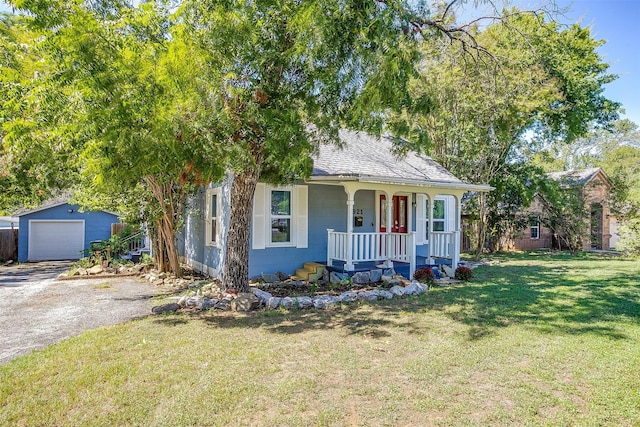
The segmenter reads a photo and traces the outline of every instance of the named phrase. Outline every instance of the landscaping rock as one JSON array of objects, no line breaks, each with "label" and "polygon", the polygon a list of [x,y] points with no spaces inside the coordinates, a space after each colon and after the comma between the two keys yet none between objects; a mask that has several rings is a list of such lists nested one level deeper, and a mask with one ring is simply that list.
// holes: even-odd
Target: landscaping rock
[{"label": "landscaping rock", "polygon": [[213,299],[206,297],[202,300],[201,310],[209,310],[215,307],[215,305],[220,301],[217,299]]},{"label": "landscaping rock", "polygon": [[318,296],[314,298],[313,299],[313,306],[317,309],[326,309],[332,305],[336,304],[338,302],[338,298],[333,296],[323,295],[322,296]]},{"label": "landscaping rock", "polygon": [[274,274],[278,277],[279,281],[284,281],[288,279],[289,279],[289,275],[285,273],[279,271]]},{"label": "landscaping rock", "polygon": [[366,272],[359,272],[355,273],[352,277],[352,282],[356,284],[365,284],[370,282],[370,274],[367,270]]},{"label": "landscaping rock", "polygon": [[162,314],[171,312],[175,312],[180,309],[180,306],[176,303],[169,303],[162,305],[158,306],[154,306],[150,311],[154,314]]},{"label": "landscaping rock", "polygon": [[344,273],[335,272],[331,272],[330,275],[330,283],[332,283],[336,284],[340,283],[344,280],[348,280],[350,277],[348,274]]},{"label": "landscaping rock", "polygon": [[447,265],[442,265],[442,268],[446,275],[451,278],[455,278],[455,270],[451,267]]},{"label": "landscaping rock", "polygon": [[399,285],[395,285],[388,291],[392,294],[396,296],[401,296],[405,295],[405,288]]},{"label": "landscaping rock", "polygon": [[379,290],[378,293],[379,297],[386,299],[392,299],[394,296],[394,294],[389,291],[383,290]]},{"label": "landscaping rock", "polygon": [[382,279],[382,270],[380,269],[375,269],[370,271],[370,281],[373,282],[380,282]]},{"label": "landscaping rock", "polygon": [[103,265],[96,265],[92,267],[91,266],[88,270],[87,268],[87,273],[91,275],[96,275],[102,273],[104,270],[102,266]]},{"label": "landscaping rock", "polygon": [[276,309],[280,306],[282,299],[283,298],[277,297],[272,297],[268,299],[266,303],[266,306],[272,309]]},{"label": "landscaping rock", "polygon": [[288,283],[292,286],[297,287],[303,287],[307,286],[307,283],[303,281],[291,281]]},{"label": "landscaping rock", "polygon": [[252,291],[260,301],[262,304],[266,304],[269,299],[273,297],[273,295],[268,292],[255,288],[252,288]]},{"label": "landscaping rock", "polygon": [[230,299],[225,298],[220,300],[214,305],[214,309],[219,310],[226,311],[230,309],[231,301]]},{"label": "landscaping rock", "polygon": [[396,273],[394,269],[392,268],[390,269],[386,269],[383,271],[383,275],[386,276],[390,276],[392,277],[396,275]]},{"label": "landscaping rock", "polygon": [[418,282],[413,282],[403,289],[405,290],[404,291],[405,295],[419,295],[423,293],[427,292],[428,288],[427,286]]},{"label": "landscaping rock", "polygon": [[297,297],[296,300],[298,307],[302,309],[305,309],[313,307],[313,301],[311,297],[305,296],[300,296],[302,297]]},{"label": "landscaping rock", "polygon": [[89,274],[86,269],[82,268],[78,268],[77,273],[77,275],[84,276],[88,275]]},{"label": "landscaping rock", "polygon": [[352,302],[357,301],[358,297],[356,293],[352,291],[347,291],[338,296],[338,300],[341,302]]},{"label": "landscaping rock", "polygon": [[290,309],[294,307],[295,301],[293,298],[289,297],[285,297],[281,299],[280,306],[286,309]]},{"label": "landscaping rock", "polygon": [[248,312],[258,308],[260,302],[258,298],[252,293],[242,293],[236,298],[231,301],[231,308],[233,311],[244,312]]},{"label": "landscaping rock", "polygon": [[377,301],[379,295],[377,290],[372,290],[368,291],[365,291],[358,293],[358,298],[362,300],[371,301],[369,302]]},{"label": "landscaping rock", "polygon": [[203,298],[202,298],[198,296],[191,296],[193,297],[188,297],[184,302],[186,308],[201,309],[202,307],[203,302]]},{"label": "landscaping rock", "polygon": [[277,282],[281,280],[276,274],[269,274],[263,273],[262,276],[262,280],[267,283],[273,283]]}]

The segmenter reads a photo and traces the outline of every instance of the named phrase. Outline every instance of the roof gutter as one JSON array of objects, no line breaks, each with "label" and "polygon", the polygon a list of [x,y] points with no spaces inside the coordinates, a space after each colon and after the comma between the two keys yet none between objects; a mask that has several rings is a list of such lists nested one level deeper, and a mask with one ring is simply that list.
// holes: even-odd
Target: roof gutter
[{"label": "roof gutter", "polygon": [[317,182],[343,182],[347,181],[380,184],[389,184],[405,186],[411,186],[429,188],[441,188],[455,190],[489,192],[495,188],[488,185],[474,184],[470,184],[463,182],[427,181],[399,178],[380,177],[370,176],[355,176],[351,175],[335,176],[331,176],[312,176],[306,181]]}]

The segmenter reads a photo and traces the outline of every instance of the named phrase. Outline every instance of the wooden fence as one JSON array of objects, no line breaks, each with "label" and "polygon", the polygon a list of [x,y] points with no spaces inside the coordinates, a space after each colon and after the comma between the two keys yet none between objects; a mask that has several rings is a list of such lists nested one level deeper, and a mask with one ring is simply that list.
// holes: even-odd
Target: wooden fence
[{"label": "wooden fence", "polygon": [[126,223],[112,223],[111,226],[111,236],[113,236],[124,231],[127,225]]},{"label": "wooden fence", "polygon": [[5,262],[9,260],[17,261],[18,235],[19,229],[2,229],[0,232],[0,262]]}]

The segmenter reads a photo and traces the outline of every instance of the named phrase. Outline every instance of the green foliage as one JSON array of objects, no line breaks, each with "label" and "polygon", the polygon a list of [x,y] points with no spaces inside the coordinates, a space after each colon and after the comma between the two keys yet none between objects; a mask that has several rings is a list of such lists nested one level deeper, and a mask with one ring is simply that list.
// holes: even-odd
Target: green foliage
[{"label": "green foliage", "polygon": [[147,253],[143,253],[141,256],[140,260],[140,264],[142,264],[146,266],[149,266],[154,264],[153,258]]},{"label": "green foliage", "polygon": [[[620,249],[627,251],[634,252],[640,244],[640,235],[637,231],[637,223],[640,216],[640,133],[636,124],[627,120],[621,120],[613,123],[607,128],[594,130],[584,137],[568,145],[562,144],[550,144],[535,155],[533,162],[542,167],[548,172],[576,168],[588,168],[599,167],[603,169],[613,184],[610,203],[612,212],[621,226],[618,231],[621,237]],[[557,159],[553,163],[548,159]]]},{"label": "green foliage", "polygon": [[574,252],[584,249],[582,239],[588,233],[589,227],[589,213],[585,208],[585,201],[580,188],[576,187],[563,188],[559,182],[550,181],[548,185],[540,194],[540,200],[543,207],[543,214],[539,219],[542,224],[550,230],[554,236],[555,244],[558,249],[568,249]]},{"label": "green foliage", "polygon": [[110,257],[116,258],[124,254],[127,249],[128,238],[140,232],[139,228],[128,224],[123,231],[113,235],[108,239],[104,240],[92,245],[91,250],[95,251],[99,251],[105,254],[108,252]]},{"label": "green foliage", "polygon": [[92,267],[94,263],[92,259],[88,257],[84,257],[77,260],[79,261],[74,262],[71,268],[72,269],[84,268],[84,269]]},{"label": "green foliage", "polygon": [[409,87],[412,101],[400,113],[391,115],[389,127],[396,132],[406,134],[410,142],[403,147],[428,154],[462,179],[476,183],[489,183],[497,189],[487,196],[480,195],[477,201],[477,256],[483,249],[488,238],[490,246],[498,247],[498,240],[505,232],[522,225],[515,223],[514,211],[531,201],[541,173],[526,165],[527,155],[533,148],[532,136],[570,141],[585,134],[594,123],[605,124],[616,117],[618,105],[606,99],[602,94],[604,85],[616,77],[607,72],[608,66],[597,53],[597,49],[603,42],[592,39],[589,29],[575,26],[565,29],[545,16],[512,10],[503,22],[474,30],[475,40],[486,50],[473,59],[466,55],[468,46],[443,40],[440,44],[424,42],[418,77],[412,80]]},{"label": "green foliage", "polygon": [[492,250],[497,251],[502,250],[501,244],[503,239],[511,237],[529,225],[529,217],[517,214],[532,203],[536,194],[545,190],[548,185],[548,180],[540,168],[527,163],[506,163],[503,168],[501,174],[489,182],[495,188],[487,196],[486,216],[487,220],[487,246]]}]

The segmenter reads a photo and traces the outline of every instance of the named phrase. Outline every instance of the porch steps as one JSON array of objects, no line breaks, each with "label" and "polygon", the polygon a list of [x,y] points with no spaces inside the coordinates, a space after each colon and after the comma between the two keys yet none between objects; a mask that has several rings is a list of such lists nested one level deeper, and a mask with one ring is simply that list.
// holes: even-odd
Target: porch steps
[{"label": "porch steps", "polygon": [[315,282],[319,280],[323,277],[323,273],[325,269],[325,266],[321,264],[313,262],[304,263],[304,264],[302,269],[297,269],[294,276],[298,280],[302,280],[310,282]]}]

